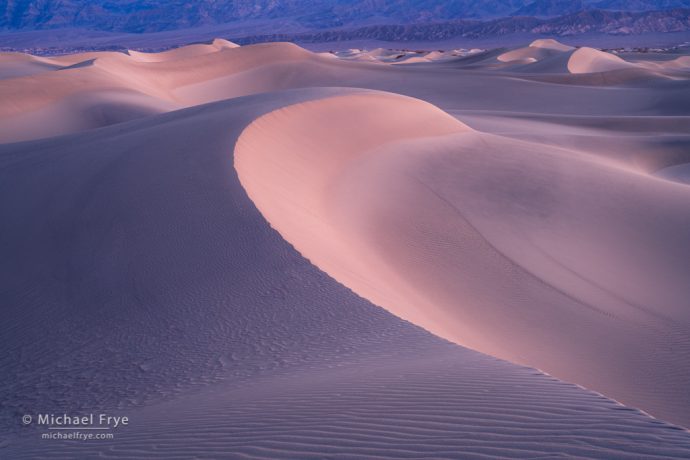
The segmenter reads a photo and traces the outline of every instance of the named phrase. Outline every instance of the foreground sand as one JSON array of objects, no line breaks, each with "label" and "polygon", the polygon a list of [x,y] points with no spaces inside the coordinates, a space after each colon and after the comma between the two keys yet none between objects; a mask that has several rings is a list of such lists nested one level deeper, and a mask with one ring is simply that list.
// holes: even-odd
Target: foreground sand
[{"label": "foreground sand", "polygon": [[[676,170],[687,162],[690,97],[683,57],[643,62],[542,41],[524,49],[430,59],[401,66],[382,61],[360,62],[313,54],[287,43],[238,48],[220,41],[153,56],[105,53],[45,59],[19,55],[2,56],[0,160],[3,259],[0,263],[4,316],[0,337],[4,353],[2,445],[11,458],[96,456],[181,458],[231,455],[258,458],[388,457],[437,458],[576,456],[595,458],[683,458],[690,455],[690,434],[588,390],[593,390],[671,422],[689,426],[689,278],[690,190]],[[68,444],[38,440],[37,430],[18,427],[18,413],[117,410],[134,420],[114,441]],[[441,340],[411,323],[452,341],[513,362],[502,361]],[[534,368],[589,389],[555,380]]]}]

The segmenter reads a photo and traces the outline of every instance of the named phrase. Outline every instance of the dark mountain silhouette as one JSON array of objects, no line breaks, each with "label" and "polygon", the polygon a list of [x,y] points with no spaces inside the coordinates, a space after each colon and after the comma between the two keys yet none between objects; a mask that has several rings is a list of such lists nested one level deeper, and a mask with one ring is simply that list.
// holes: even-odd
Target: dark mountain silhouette
[{"label": "dark mountain silhouette", "polygon": [[[690,0],[491,0],[484,1],[468,0],[453,0],[441,2],[437,0],[174,0],[7,0],[0,3],[0,29],[13,30],[27,30],[77,27],[95,30],[133,32],[150,32],[251,21],[279,21],[295,31],[359,27],[375,25],[411,25],[476,19],[485,20],[518,16],[548,17],[561,16],[593,9],[631,11],[664,10],[690,6]],[[523,21],[517,20],[515,28]]]}]

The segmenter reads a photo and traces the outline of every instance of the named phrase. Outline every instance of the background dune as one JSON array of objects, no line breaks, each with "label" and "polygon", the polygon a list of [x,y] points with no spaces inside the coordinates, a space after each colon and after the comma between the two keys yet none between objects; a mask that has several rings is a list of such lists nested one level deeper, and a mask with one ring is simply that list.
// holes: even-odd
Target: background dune
[{"label": "background dune", "polygon": [[628,62],[612,54],[585,47],[577,50],[573,53],[568,63],[568,68],[571,73],[579,74],[582,73],[596,73],[622,69],[635,68],[634,64]]},{"label": "background dune", "polygon": [[[0,108],[0,119],[7,128],[0,132],[0,140],[7,142],[26,140],[93,128],[94,124],[84,122],[58,127],[30,121],[35,113],[40,121],[41,113],[66,98],[77,97],[82,93],[119,91],[146,102],[150,112],[186,107],[228,98],[294,88],[315,87],[361,87],[396,92],[429,101],[446,110],[460,109],[497,110],[530,113],[648,114],[657,113],[687,114],[689,96],[686,87],[686,72],[676,64],[643,63],[628,64],[634,68],[573,75],[567,69],[572,51],[559,51],[539,43],[526,48],[548,53],[551,57],[531,62],[504,63],[498,60],[506,52],[472,53],[468,56],[446,56],[408,66],[377,65],[385,61],[365,62],[336,59],[309,52],[292,44],[282,43],[237,47],[215,41],[207,45],[192,45],[191,52],[183,48],[163,53],[163,57],[155,58],[119,53],[100,52],[43,59],[60,69],[26,77],[3,80],[0,93],[4,103]],[[630,85],[638,85],[635,89],[601,92],[599,86]],[[61,109],[66,118],[80,119],[80,111]],[[486,71],[497,84],[485,84]],[[11,55],[8,71],[16,64],[16,55]],[[566,86],[535,85],[534,81],[544,83],[555,83]],[[131,119],[137,117],[141,111],[133,109]],[[615,56],[592,50],[612,59],[620,59]],[[501,70],[505,75],[494,74],[492,70]],[[592,86],[589,90],[581,89],[582,85]],[[109,117],[124,122],[124,117]],[[545,97],[554,103],[544,104]],[[15,130],[20,124],[26,129]]]},{"label": "background dune", "polygon": [[535,62],[539,61],[573,51],[574,48],[560,43],[551,39],[545,39],[541,40],[536,40],[527,47],[513,50],[503,53],[496,58],[501,62],[528,61]]}]

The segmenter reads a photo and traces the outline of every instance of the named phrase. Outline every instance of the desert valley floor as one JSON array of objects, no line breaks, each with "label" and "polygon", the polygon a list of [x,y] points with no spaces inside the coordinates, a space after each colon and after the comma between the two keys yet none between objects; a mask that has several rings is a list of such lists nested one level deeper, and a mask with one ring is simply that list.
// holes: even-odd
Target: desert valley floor
[{"label": "desert valley floor", "polygon": [[[690,458],[690,105],[690,56],[679,53],[611,53],[544,40],[513,49],[421,53],[385,50],[314,53],[287,42],[240,47],[221,39],[155,54],[104,52],[49,57],[0,53],[0,347],[0,458],[407,459],[566,458],[631,459]],[[105,412],[129,416],[130,425],[114,430],[114,440],[73,441],[41,440],[45,428],[21,424],[23,414]]]}]

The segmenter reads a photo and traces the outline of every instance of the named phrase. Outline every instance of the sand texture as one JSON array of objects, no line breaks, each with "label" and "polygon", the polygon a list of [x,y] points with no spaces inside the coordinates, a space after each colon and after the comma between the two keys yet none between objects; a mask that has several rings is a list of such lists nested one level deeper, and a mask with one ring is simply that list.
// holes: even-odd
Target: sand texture
[{"label": "sand texture", "polygon": [[[421,459],[526,458],[689,458],[690,451],[690,168],[690,61],[680,55],[618,55],[541,39],[523,48],[418,53],[379,49],[317,54],[285,42],[245,47],[219,40],[159,53],[91,53],[50,58],[0,54],[0,301],[1,305],[0,458],[398,458]],[[21,414],[101,412],[129,415],[130,426],[116,431],[114,441],[41,441],[43,428],[20,425]]]}]

